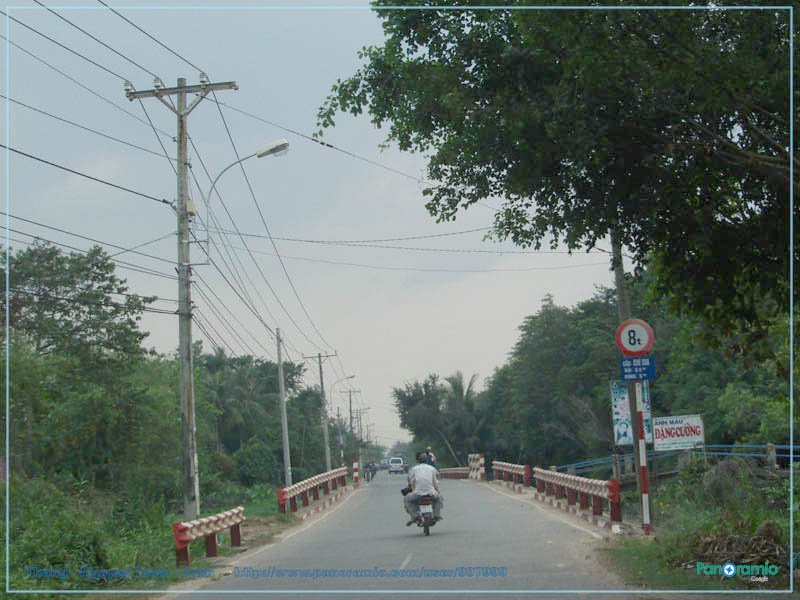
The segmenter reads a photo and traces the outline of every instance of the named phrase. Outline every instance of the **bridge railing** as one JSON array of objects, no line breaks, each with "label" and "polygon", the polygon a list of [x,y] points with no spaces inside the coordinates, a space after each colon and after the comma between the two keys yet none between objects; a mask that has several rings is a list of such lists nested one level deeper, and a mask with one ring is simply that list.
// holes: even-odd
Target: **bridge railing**
[{"label": "bridge railing", "polygon": [[473,453],[468,455],[469,473],[468,478],[471,479],[486,480],[485,457],[483,453]]},{"label": "bridge railing", "polygon": [[453,467],[451,468],[444,468],[438,469],[440,474],[443,479],[467,479],[470,475],[470,471],[469,467]]},{"label": "bridge railing", "polygon": [[531,484],[531,469],[530,465],[525,465],[492,460],[492,469],[495,480],[513,481],[515,484],[519,483],[528,488]]},{"label": "bridge railing", "polygon": [[557,500],[562,500],[566,494],[568,507],[575,506],[577,500],[579,509],[588,510],[591,501],[592,514],[596,516],[603,516],[603,506],[606,499],[609,504],[609,513],[611,522],[622,522],[621,503],[619,482],[614,479],[602,481],[535,467],[534,474],[537,492],[553,497]]},{"label": "bridge railing", "polygon": [[176,550],[176,560],[177,566],[190,563],[189,543],[201,537],[205,538],[206,552],[206,557],[214,557],[218,555],[217,534],[229,528],[231,537],[231,546],[241,546],[241,540],[240,523],[246,519],[243,515],[244,507],[240,507],[214,515],[186,522],[177,522],[173,524],[173,534]]},{"label": "bridge railing", "polygon": [[310,506],[309,492],[315,501],[320,499],[320,488],[325,496],[339,487],[346,487],[347,467],[343,467],[316,475],[287,487],[278,489],[278,506],[281,513],[287,512],[287,505],[291,512],[298,512],[297,499],[299,497],[303,506]]}]

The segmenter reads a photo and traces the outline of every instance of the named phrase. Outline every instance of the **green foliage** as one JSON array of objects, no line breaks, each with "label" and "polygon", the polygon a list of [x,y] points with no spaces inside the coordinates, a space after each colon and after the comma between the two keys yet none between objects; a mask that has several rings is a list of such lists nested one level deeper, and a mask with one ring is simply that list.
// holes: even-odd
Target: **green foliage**
[{"label": "green foliage", "polygon": [[[654,267],[656,286],[675,312],[701,318],[708,337],[740,334],[745,345],[758,350],[773,317],[788,309],[788,185],[798,188],[798,180],[789,181],[788,11],[714,11],[433,10],[443,2],[424,0],[429,10],[379,10],[387,41],[381,47],[366,47],[358,54],[365,64],[349,78],[337,81],[317,117],[321,128],[332,127],[336,112],[368,113],[376,126],[388,125],[388,140],[405,150],[429,154],[428,176],[436,184],[427,190],[429,212],[439,220],[455,219],[458,212],[483,199],[503,199],[495,218],[494,234],[524,246],[563,242],[571,248],[591,248],[614,228],[639,265]],[[376,0],[375,9],[392,5],[394,0]]]},{"label": "green foliage", "polygon": [[234,454],[238,476],[242,483],[249,485],[279,480],[281,465],[270,453],[270,448],[262,441],[257,438],[251,438],[243,447]]}]

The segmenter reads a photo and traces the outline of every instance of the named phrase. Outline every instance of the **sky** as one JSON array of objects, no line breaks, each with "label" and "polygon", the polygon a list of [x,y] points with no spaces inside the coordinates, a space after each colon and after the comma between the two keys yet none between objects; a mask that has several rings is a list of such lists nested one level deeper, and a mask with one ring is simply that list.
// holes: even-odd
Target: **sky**
[{"label": "sky", "polygon": [[[386,446],[410,439],[394,409],[391,390],[432,373],[478,375],[478,389],[509,356],[524,317],[535,313],[548,293],[558,305],[572,306],[613,282],[607,253],[538,253],[483,239],[499,200],[462,211],[454,222],[436,223],[424,207],[425,156],[379,149],[387,134],[363,116],[338,115],[322,139],[335,149],[313,142],[317,112],[338,78],[346,78],[359,67],[358,50],[383,41],[379,19],[366,2],[149,2],[109,0],[105,3],[186,60],[176,56],[97,1],[42,0],[43,4],[96,38],[98,42],[31,0],[4,3],[4,12],[82,56],[77,55],[17,23],[3,20],[4,35],[17,46],[2,44],[4,69],[4,145],[156,199],[175,199],[177,178],[158,141],[175,157],[176,116],[155,98],[131,102],[124,95],[124,79],[138,90],[152,89],[154,73],[170,88],[183,76],[189,85],[199,83],[199,66],[212,82],[236,81],[239,90],[223,91],[202,101],[188,118],[191,170],[190,197],[200,212],[192,227],[196,240],[211,239],[209,263],[204,242],[192,244],[193,300],[205,333],[196,326],[192,333],[208,352],[217,344],[229,354],[252,354],[275,361],[275,340],[244,302],[248,302],[271,329],[280,328],[292,361],[321,353],[338,355],[324,361],[325,385],[333,414],[347,411],[348,390],[353,390],[353,408],[368,409],[363,420],[373,439]],[[2,178],[11,247],[24,248],[37,236],[82,251],[99,242],[112,254],[136,247],[115,257],[132,292],[159,297],[154,306],[168,311],[177,309],[175,214],[169,205],[96,182],[16,153],[6,152]],[[175,314],[145,314],[146,346],[167,354],[177,351],[178,323]],[[289,141],[291,150],[284,156],[249,159],[228,171],[219,180],[208,213],[204,199],[213,178],[234,161],[281,137]],[[308,361],[307,385],[319,385],[317,361]],[[419,236],[439,237],[397,241],[373,241]],[[332,241],[360,241],[359,246],[323,243]],[[206,230],[208,222],[233,234]]]}]

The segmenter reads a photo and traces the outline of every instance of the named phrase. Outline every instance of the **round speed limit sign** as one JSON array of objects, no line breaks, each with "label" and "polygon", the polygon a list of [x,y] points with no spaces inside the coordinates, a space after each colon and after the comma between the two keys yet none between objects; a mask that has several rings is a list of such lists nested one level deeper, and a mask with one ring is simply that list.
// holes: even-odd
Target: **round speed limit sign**
[{"label": "round speed limit sign", "polygon": [[618,347],[624,356],[635,357],[648,355],[652,348],[654,341],[654,334],[650,325],[644,321],[639,319],[627,319],[617,328],[615,339]]}]

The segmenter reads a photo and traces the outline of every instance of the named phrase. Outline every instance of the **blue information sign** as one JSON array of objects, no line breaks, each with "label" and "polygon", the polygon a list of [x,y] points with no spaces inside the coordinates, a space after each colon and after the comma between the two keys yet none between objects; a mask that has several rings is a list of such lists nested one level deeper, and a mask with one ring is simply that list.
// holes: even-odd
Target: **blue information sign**
[{"label": "blue information sign", "polygon": [[649,355],[641,357],[621,357],[621,378],[623,381],[656,380],[655,367],[655,361],[653,356]]}]

